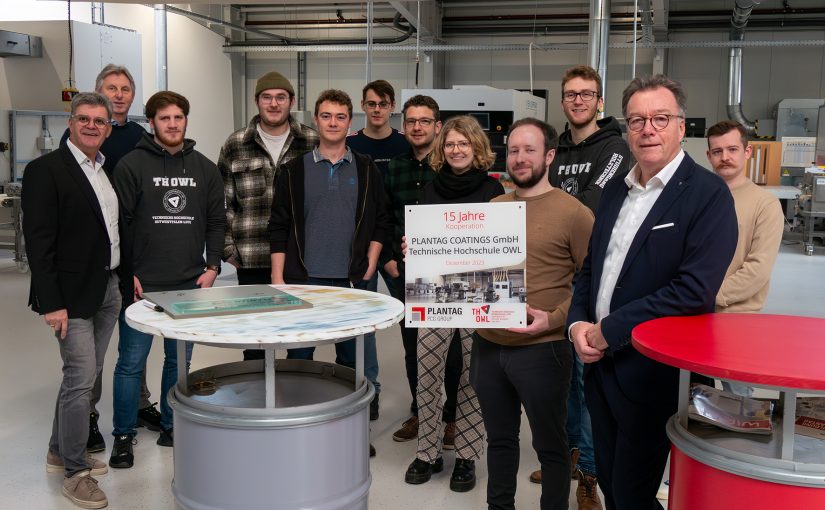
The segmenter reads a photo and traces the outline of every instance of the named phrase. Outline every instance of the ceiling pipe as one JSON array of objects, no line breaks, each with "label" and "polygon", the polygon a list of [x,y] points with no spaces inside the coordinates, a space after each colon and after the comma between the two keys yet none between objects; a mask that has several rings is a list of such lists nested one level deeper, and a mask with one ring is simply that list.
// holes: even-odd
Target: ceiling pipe
[{"label": "ceiling pipe", "polygon": [[[220,19],[178,8],[171,5],[165,5],[165,10],[177,14],[214,25],[223,26],[235,30],[264,37],[260,39],[252,39],[253,44],[264,44],[271,45],[279,43],[285,45],[313,45],[318,44],[318,39],[294,39],[261,30],[252,29],[224,21]],[[394,44],[408,40],[416,30],[413,26],[403,26],[400,21],[403,17],[397,12],[392,22],[394,27],[405,32],[398,37],[376,38],[372,39],[374,44]],[[364,43],[365,39],[329,39],[324,41],[324,44],[336,45],[345,44],[359,44]]]},{"label": "ceiling pipe", "polygon": [[588,61],[591,68],[596,69],[602,80],[602,97],[606,97],[607,75],[607,64],[610,27],[611,5],[610,0],[590,0],[590,18],[588,38]]},{"label": "ceiling pipe", "polygon": [[[737,121],[742,125],[749,136],[757,136],[757,124],[745,118],[742,108],[742,46],[730,47],[729,56],[729,70],[728,93],[727,112],[730,119]],[[743,42],[745,28],[752,10],[761,0],[736,0],[731,20],[730,41]]]}]

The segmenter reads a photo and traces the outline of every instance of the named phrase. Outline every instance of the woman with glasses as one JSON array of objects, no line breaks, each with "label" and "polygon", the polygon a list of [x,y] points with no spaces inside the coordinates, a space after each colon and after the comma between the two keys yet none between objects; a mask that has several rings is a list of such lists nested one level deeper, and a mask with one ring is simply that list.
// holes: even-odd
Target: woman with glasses
[{"label": "woman with glasses", "polygon": [[[457,116],[447,121],[436,139],[430,158],[430,165],[438,174],[424,189],[421,204],[455,204],[488,202],[493,198],[504,193],[502,185],[487,173],[496,159],[486,135],[475,119],[469,116]],[[450,343],[457,331],[453,328],[419,328],[417,349],[418,375],[417,399],[419,420],[418,443],[416,458],[407,469],[405,479],[406,483],[419,484],[427,482],[432,474],[443,470],[441,451],[442,384],[444,379],[445,365]],[[460,338],[463,362],[458,390],[455,441],[456,462],[450,481],[450,489],[457,492],[470,491],[475,485],[475,462],[483,452],[484,432],[479,403],[469,383],[469,368],[473,330],[462,328],[457,330]]]}]

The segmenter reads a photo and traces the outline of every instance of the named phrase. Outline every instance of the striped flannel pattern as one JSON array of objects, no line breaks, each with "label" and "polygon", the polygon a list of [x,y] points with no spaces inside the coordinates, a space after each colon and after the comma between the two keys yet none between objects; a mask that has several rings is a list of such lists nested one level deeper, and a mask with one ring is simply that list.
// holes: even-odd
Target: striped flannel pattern
[{"label": "striped flannel pattern", "polygon": [[290,116],[290,133],[281,153],[276,159],[269,154],[257,130],[259,119],[257,114],[245,128],[239,130],[230,135],[220,152],[218,167],[223,178],[226,207],[226,226],[223,259],[235,258],[242,268],[269,268],[271,263],[268,224],[273,196],[273,185],[281,165],[312,150],[318,143],[318,134],[314,129],[299,123]]}]

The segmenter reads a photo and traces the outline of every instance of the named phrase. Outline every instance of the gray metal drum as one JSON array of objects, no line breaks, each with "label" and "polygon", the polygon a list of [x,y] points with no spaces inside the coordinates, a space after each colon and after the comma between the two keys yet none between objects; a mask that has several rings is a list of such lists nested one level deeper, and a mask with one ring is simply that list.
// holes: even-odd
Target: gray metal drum
[{"label": "gray metal drum", "polygon": [[169,392],[169,402],[174,410],[174,472],[173,491],[178,507],[189,510],[243,510],[262,509],[343,510],[367,509],[371,477],[369,469],[368,406],[375,392],[372,385],[365,381],[360,388],[354,389],[355,371],[335,364],[301,360],[276,360],[276,408],[265,408],[264,362],[256,360],[217,365],[190,374],[187,395],[175,387]]}]

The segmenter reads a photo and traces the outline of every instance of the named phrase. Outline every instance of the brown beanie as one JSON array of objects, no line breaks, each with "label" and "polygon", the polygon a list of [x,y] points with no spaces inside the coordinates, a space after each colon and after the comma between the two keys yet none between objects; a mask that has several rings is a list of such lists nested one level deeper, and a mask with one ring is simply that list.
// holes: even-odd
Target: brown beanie
[{"label": "brown beanie", "polygon": [[282,89],[288,92],[290,96],[294,96],[294,91],[290,82],[281,74],[275,71],[272,71],[259,78],[256,84],[255,93],[255,97],[256,99],[261,92],[268,89]]}]

